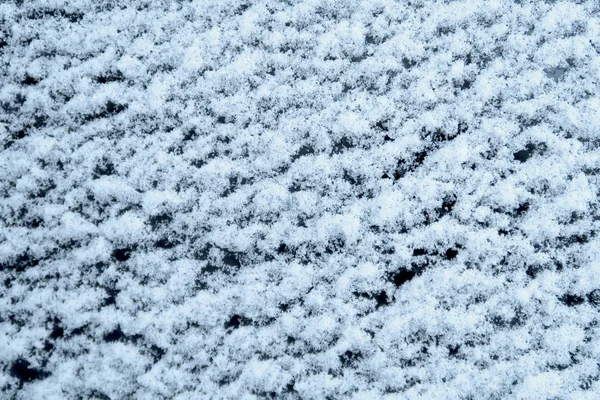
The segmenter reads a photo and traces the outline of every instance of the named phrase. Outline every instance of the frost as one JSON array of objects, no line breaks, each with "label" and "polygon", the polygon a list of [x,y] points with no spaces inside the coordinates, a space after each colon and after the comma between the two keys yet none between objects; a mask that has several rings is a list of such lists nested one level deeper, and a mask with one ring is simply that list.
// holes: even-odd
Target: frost
[{"label": "frost", "polygon": [[1,398],[308,398],[556,398],[595,399],[600,398],[599,277],[600,67],[600,9],[597,1],[478,1],[342,2],[322,0],[299,2],[102,2],[7,1],[0,5],[0,384]]}]

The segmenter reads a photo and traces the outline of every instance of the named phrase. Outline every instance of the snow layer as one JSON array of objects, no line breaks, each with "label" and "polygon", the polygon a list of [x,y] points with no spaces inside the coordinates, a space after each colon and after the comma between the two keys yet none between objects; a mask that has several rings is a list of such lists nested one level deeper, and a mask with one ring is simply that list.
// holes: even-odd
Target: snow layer
[{"label": "snow layer", "polygon": [[19,0],[0,3],[0,385],[3,398],[27,399],[222,398],[600,399],[600,218],[598,198],[600,182],[600,3],[596,1],[335,1],[151,1]]}]

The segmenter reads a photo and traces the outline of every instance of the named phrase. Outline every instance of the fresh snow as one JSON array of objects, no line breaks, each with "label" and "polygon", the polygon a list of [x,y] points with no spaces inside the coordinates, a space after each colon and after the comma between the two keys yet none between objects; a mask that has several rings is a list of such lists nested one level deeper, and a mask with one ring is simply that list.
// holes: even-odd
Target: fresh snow
[{"label": "fresh snow", "polygon": [[600,399],[600,106],[600,3],[596,0],[562,1],[493,0],[435,1],[252,1],[222,0],[162,1],[8,0],[0,3],[0,393],[2,399],[256,399]]}]

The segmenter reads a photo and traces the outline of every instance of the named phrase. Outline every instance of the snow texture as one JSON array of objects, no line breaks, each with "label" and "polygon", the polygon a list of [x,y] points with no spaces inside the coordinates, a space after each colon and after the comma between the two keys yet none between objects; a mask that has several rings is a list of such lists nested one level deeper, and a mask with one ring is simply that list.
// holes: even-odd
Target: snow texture
[{"label": "snow texture", "polygon": [[342,399],[600,399],[600,219],[600,3],[596,0],[568,1],[285,0],[281,1],[5,0],[0,5],[0,397],[8,399]]}]

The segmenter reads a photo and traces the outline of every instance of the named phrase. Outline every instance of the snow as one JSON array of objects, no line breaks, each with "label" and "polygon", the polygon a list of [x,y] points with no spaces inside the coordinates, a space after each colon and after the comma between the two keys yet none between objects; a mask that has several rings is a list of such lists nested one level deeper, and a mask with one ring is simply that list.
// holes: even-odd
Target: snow
[{"label": "snow", "polygon": [[387,399],[599,398],[600,226],[600,6],[597,1],[464,1],[420,0],[407,2],[310,0],[294,2],[186,1],[108,1],[10,0],[0,6],[0,397],[17,399],[58,398],[192,398]]}]

